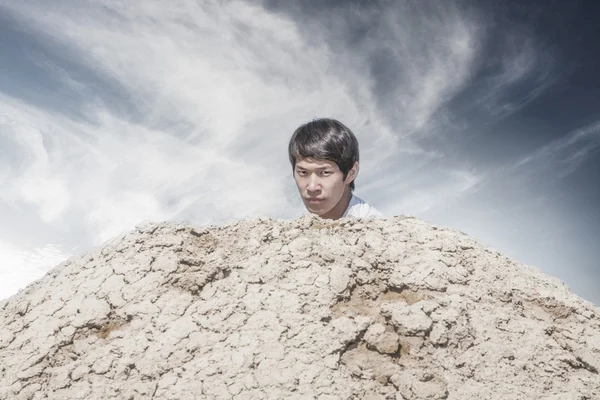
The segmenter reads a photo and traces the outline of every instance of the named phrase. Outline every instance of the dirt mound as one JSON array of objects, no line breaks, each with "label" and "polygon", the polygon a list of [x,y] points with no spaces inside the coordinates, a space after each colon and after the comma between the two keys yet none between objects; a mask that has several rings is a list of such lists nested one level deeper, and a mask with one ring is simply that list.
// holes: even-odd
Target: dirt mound
[{"label": "dirt mound", "polygon": [[0,303],[0,399],[313,399],[600,399],[600,311],[570,292],[562,283],[510,259],[460,233],[431,226],[415,218],[401,217],[370,221],[350,220],[328,221],[308,216],[292,221],[248,220],[222,227],[197,228],[176,223],[144,226],[78,259],[66,261],[16,295]]}]

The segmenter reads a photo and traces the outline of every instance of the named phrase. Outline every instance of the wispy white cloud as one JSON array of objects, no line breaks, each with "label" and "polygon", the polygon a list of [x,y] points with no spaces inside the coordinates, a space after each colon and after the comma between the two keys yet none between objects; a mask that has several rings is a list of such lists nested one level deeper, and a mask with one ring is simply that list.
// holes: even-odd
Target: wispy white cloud
[{"label": "wispy white cloud", "polygon": [[394,12],[384,12],[384,24],[380,24],[381,33],[384,38],[383,43],[391,52],[397,68],[401,69],[402,80],[389,86],[391,90],[392,107],[401,112],[404,134],[412,133],[427,134],[434,122],[431,117],[466,84],[471,76],[479,47],[480,21],[464,14],[460,10],[450,3],[431,9],[426,15],[422,14],[417,19],[410,8],[397,2]]},{"label": "wispy white cloud", "polygon": [[551,169],[555,176],[563,178],[569,175],[579,168],[593,151],[600,146],[600,121],[598,121],[572,131],[554,140],[533,152],[521,158],[514,164],[513,168],[527,168],[531,173],[535,173],[541,169]]},{"label": "wispy white cloud", "polygon": [[[137,221],[149,219],[167,219],[179,213],[188,205],[199,199],[214,204],[215,212],[240,217],[249,212],[257,212],[255,192],[277,194],[278,190],[270,179],[255,180],[251,188],[248,178],[266,176],[267,166],[258,163],[250,164],[232,159],[210,148],[204,149],[200,146],[194,146],[176,137],[106,115],[102,116],[103,122],[100,126],[65,120],[21,104],[14,104],[12,111],[16,121],[9,130],[0,128],[0,133],[13,142],[11,152],[19,154],[27,161],[13,168],[2,195],[5,202],[31,204],[37,206],[43,223],[59,223],[65,213],[80,213],[84,218],[77,228],[91,231],[98,241],[104,241],[124,229],[130,229]],[[252,203],[248,210],[244,210],[239,199],[230,194],[248,191],[246,198]],[[262,207],[277,207],[276,198],[262,202]],[[10,105],[10,99],[3,98],[3,105]],[[210,219],[207,214],[200,223]]]},{"label": "wispy white cloud", "polygon": [[530,27],[512,25],[502,36],[491,36],[484,39],[497,42],[478,60],[481,75],[477,81],[473,82],[474,97],[468,106],[477,107],[486,112],[493,118],[505,118],[521,109],[544,93],[560,76],[556,71],[556,64],[553,54],[544,49],[538,42],[538,38],[528,32]]},{"label": "wispy white cloud", "polygon": [[0,299],[16,293],[17,291],[33,281],[41,278],[50,269],[71,256],[61,248],[54,245],[50,244],[37,248],[28,247],[20,248],[6,242],[0,241],[0,266],[10,266],[10,268],[0,268]]}]

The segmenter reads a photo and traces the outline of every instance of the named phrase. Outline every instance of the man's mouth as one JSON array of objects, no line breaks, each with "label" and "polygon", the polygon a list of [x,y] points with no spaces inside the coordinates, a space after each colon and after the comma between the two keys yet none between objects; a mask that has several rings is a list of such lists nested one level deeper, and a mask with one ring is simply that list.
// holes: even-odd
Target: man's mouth
[{"label": "man's mouth", "polygon": [[325,200],[323,199],[313,198],[309,198],[306,200],[310,203],[319,203],[321,202]]}]

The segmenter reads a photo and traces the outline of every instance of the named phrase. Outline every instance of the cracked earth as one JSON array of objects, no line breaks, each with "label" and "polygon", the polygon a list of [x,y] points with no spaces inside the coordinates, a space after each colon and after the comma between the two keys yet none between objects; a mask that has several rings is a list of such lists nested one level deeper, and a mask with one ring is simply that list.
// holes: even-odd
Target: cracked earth
[{"label": "cracked earth", "polygon": [[64,262],[14,296],[0,303],[0,399],[371,399],[517,399],[600,399],[600,310],[575,295],[560,281],[512,260],[462,234],[404,216],[385,219],[325,221],[309,215],[290,222],[256,218],[225,226],[199,228],[183,224],[168,223],[142,226],[80,257]]}]

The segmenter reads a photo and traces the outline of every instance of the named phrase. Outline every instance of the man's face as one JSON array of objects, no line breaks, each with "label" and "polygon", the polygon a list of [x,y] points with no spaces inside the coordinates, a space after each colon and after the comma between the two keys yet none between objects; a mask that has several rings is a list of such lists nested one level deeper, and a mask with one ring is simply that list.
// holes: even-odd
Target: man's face
[{"label": "man's face", "polygon": [[294,177],[299,191],[305,205],[310,212],[322,216],[328,214],[339,203],[343,196],[346,189],[349,191],[349,184],[353,178],[353,171],[350,172],[344,181],[343,174],[336,163],[331,161],[311,158],[305,158],[296,162],[294,173]]}]

